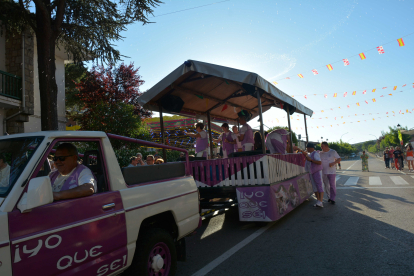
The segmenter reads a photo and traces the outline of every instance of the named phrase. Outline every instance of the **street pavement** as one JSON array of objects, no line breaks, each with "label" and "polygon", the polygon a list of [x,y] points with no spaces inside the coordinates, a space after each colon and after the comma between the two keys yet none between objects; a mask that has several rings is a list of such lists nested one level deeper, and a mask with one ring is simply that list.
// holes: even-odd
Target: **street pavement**
[{"label": "street pavement", "polygon": [[394,170],[386,169],[383,161],[370,157],[369,162],[370,172],[361,172],[361,163],[358,159],[342,161],[342,169],[337,174],[337,193],[336,206],[324,202],[324,208],[314,208],[315,198],[307,201],[277,222],[271,223],[259,223],[239,222],[237,208],[231,209],[223,214],[204,220],[196,235],[187,238],[187,261],[178,263],[177,275],[332,275],[414,275],[414,194],[414,174],[401,173]]}]

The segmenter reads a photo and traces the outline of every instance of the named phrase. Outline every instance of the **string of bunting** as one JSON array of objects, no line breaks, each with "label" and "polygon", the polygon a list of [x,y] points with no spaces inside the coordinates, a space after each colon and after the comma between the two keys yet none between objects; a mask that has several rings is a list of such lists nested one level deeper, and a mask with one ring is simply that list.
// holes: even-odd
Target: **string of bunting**
[{"label": "string of bunting", "polygon": [[[350,64],[349,59],[355,56],[359,56],[360,60],[365,60],[367,57],[365,53],[370,51],[373,50],[377,50],[378,54],[383,54],[385,53],[384,46],[395,41],[396,40],[393,40],[371,49],[365,51],[351,57],[336,61],[326,65],[326,67],[329,71],[333,71],[334,68],[333,68],[332,64],[334,64],[338,62],[343,62],[344,66],[349,66]],[[401,47],[405,46],[405,42],[404,42],[403,38],[411,35],[414,34],[414,33],[412,33],[397,39],[398,46]],[[290,79],[296,75],[292,75],[284,78],[279,79],[273,82],[274,85],[278,85],[278,81],[286,79]],[[311,71],[314,75],[318,75],[319,73],[317,69],[312,69]],[[304,78],[304,74],[296,74],[300,78]]]},{"label": "string of bunting", "polygon": [[[353,96],[357,95],[357,93],[362,92],[363,96],[367,94],[367,91],[372,91],[370,92],[375,93],[377,90],[377,88],[375,88],[371,90],[364,89],[366,90],[359,89],[357,90],[353,90],[351,94]],[[303,97],[308,100],[308,96],[315,96],[322,95],[325,97],[323,98],[328,98],[328,94],[322,93],[315,93],[317,94],[302,95],[291,95],[291,97],[305,96]],[[398,85],[395,85],[391,86],[386,86],[382,87],[383,91],[385,89],[392,88],[393,91],[396,91],[398,87]],[[333,93],[333,98],[337,98],[338,97],[338,93]],[[348,96],[348,92],[344,92],[343,95],[343,97],[347,97]],[[408,85],[406,84],[405,84],[400,87],[405,87]],[[414,83],[412,83],[412,87],[414,88]]]}]

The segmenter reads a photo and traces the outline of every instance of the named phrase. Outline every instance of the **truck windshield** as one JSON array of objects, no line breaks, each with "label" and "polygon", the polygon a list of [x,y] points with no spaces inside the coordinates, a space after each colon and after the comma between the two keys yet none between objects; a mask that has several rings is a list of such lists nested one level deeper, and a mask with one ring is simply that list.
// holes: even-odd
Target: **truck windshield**
[{"label": "truck windshield", "polygon": [[44,137],[23,137],[19,138],[16,138],[0,140],[0,197],[6,197],[9,192],[23,171],[33,155],[42,141]]}]

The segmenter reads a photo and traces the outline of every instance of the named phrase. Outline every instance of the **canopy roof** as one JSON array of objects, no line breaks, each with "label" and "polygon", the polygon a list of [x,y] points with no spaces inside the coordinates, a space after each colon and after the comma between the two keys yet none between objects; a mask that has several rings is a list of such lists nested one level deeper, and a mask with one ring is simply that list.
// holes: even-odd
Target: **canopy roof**
[{"label": "canopy roof", "polygon": [[261,95],[262,109],[263,113],[268,110],[273,106],[279,108],[290,106],[296,108],[295,112],[311,116],[313,111],[303,105],[277,88],[272,84],[257,74],[232,68],[192,60],[188,60],[176,69],[141,96],[138,98],[138,102],[147,109],[154,111],[159,111],[159,102],[164,96],[171,95],[180,97],[184,102],[183,108],[178,112],[173,112],[166,110],[167,112],[186,116],[192,116],[202,118],[209,110],[213,121],[236,121],[238,117],[237,113],[243,110],[251,112],[255,118],[259,113],[258,102],[255,90],[258,90]]}]

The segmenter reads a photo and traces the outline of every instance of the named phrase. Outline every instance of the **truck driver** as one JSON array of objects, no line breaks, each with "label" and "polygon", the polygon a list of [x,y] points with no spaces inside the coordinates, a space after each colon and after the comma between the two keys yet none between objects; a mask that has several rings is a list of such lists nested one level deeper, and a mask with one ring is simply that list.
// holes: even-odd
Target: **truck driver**
[{"label": "truck driver", "polygon": [[90,169],[85,166],[78,163],[78,152],[76,147],[70,143],[62,143],[57,148],[53,160],[57,169],[58,170],[53,172],[48,176],[50,177],[52,186],[54,201],[66,199],[77,198],[88,196],[92,195],[97,189],[97,183]]}]

